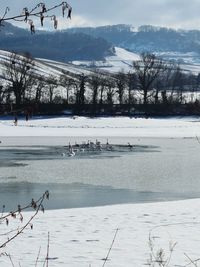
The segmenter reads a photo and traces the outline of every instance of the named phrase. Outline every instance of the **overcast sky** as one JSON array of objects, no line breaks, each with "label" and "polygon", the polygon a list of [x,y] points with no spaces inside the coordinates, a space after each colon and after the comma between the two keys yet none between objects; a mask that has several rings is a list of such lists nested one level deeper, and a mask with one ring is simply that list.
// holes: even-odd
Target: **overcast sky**
[{"label": "overcast sky", "polygon": [[[59,29],[75,26],[95,26],[111,24],[130,24],[137,27],[137,26],[147,24],[170,27],[176,28],[193,29],[200,29],[200,0],[127,0],[73,0],[69,1],[73,8],[73,16],[72,21],[59,20]],[[31,8],[41,1],[29,0],[0,0],[1,12],[2,14],[5,7],[8,6],[11,8],[10,15],[16,14],[20,13],[24,6],[25,7]],[[49,0],[44,0],[47,6],[55,5],[63,1]],[[56,12],[58,17],[61,14],[60,10]],[[49,25],[46,21],[46,26]]]}]

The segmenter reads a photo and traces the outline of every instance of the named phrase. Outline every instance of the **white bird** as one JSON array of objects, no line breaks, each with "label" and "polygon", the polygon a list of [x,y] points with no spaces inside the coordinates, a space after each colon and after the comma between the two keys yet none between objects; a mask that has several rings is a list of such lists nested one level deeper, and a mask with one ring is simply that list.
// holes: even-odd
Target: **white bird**
[{"label": "white bird", "polygon": [[75,150],[74,152],[73,148],[71,148],[68,154],[69,157],[74,157],[75,155]]}]

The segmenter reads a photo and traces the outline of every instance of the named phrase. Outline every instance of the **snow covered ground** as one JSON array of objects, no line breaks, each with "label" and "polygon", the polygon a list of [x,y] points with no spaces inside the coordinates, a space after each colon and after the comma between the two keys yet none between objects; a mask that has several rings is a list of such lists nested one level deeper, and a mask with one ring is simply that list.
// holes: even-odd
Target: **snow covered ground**
[{"label": "snow covered ground", "polygon": [[[11,254],[13,262],[18,266],[20,261],[22,266],[34,266],[41,245],[41,252],[37,266],[43,266],[47,244],[47,235],[50,231],[50,259],[49,266],[54,267],[66,266],[75,267],[104,266],[104,261],[117,229],[119,229],[108,260],[105,266],[116,267],[137,267],[146,266],[150,257],[149,234],[151,238],[154,256],[161,247],[168,259],[170,255],[170,246],[176,243],[169,266],[192,266],[189,258],[194,261],[200,257],[199,247],[200,241],[200,224],[199,199],[172,202],[121,205],[89,208],[45,211],[45,214],[40,213],[34,224],[33,230],[27,230],[3,250]],[[158,119],[152,118],[147,119],[143,118],[94,118],[74,117],[48,118],[38,117],[27,122],[23,119],[19,119],[19,125],[14,127],[13,118],[0,118],[0,136],[23,136],[101,136],[113,136],[162,137],[179,138],[200,136],[200,121],[198,117]],[[0,267],[12,266],[7,256],[1,256],[0,261]],[[0,243],[6,237],[1,235],[8,229],[3,223],[0,228]],[[15,220],[9,223],[9,229],[15,228],[17,221]],[[25,215],[26,219],[32,215],[28,211]]]},{"label": "snow covered ground", "polygon": [[107,58],[103,61],[73,61],[73,64],[79,66],[96,67],[101,69],[102,70],[108,71],[114,73],[121,71],[129,72],[129,71],[133,70],[133,61],[137,61],[140,60],[140,55],[132,52],[130,52],[125,49],[119,47],[115,47],[116,54],[113,56],[105,57]]},{"label": "snow covered ground", "polygon": [[[28,229],[17,239],[3,250],[11,254],[13,262],[17,264],[21,262],[21,266],[34,266],[40,246],[41,250],[38,266],[43,266],[44,259],[46,255],[47,247],[47,235],[50,231],[50,241],[49,266],[53,267],[64,266],[76,267],[103,266],[104,261],[117,229],[119,229],[112,249],[107,262],[104,266],[117,267],[137,267],[146,266],[150,256],[149,235],[152,241],[154,254],[161,248],[165,251],[165,259],[170,256],[169,247],[176,243],[169,266],[200,266],[198,265],[191,265],[188,257],[194,261],[199,258],[200,254],[199,250],[200,238],[200,213],[198,207],[200,204],[200,200],[190,200],[173,202],[111,206],[66,210],[46,211],[45,214],[40,213],[34,224],[33,230]],[[8,258],[5,256],[0,258],[0,267],[12,266]],[[2,234],[8,228],[2,224],[0,230]],[[16,225],[16,220],[10,223],[10,229]],[[26,212],[25,217],[28,218],[31,214]]]},{"label": "snow covered ground", "polygon": [[200,136],[200,117],[186,117],[178,118],[180,117],[166,118],[148,118],[110,117],[101,118],[73,117],[66,117],[53,117],[49,118],[39,117],[35,117],[27,122],[23,117],[19,119],[18,126],[14,126],[13,118],[0,117],[0,136],[104,136],[102,137],[110,136],[145,137],[193,137]]}]

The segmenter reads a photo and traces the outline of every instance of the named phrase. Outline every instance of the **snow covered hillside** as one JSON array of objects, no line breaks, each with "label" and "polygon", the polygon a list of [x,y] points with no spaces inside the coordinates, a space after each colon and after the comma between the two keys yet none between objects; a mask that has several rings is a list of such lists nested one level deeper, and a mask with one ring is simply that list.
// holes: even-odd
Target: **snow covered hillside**
[{"label": "snow covered hillside", "polygon": [[[62,71],[66,71],[73,74],[83,74],[88,75],[92,73],[94,68],[98,68],[105,71],[112,72],[117,72],[122,70],[126,71],[130,71],[132,69],[132,65],[133,61],[140,59],[140,56],[121,48],[115,47],[116,55],[107,57],[105,61],[75,61],[71,63],[66,63],[50,60],[40,58],[35,60],[35,66],[36,72],[41,74],[47,77],[51,75],[58,77],[62,74]],[[5,69],[3,65],[4,62],[9,60],[9,57],[11,53],[6,51],[0,50],[0,76],[3,76]]]},{"label": "snow covered hillside", "polygon": [[[62,73],[62,71],[66,71],[72,74],[83,74],[88,75],[92,73],[95,69],[99,69],[108,72],[115,73],[121,71],[128,72],[132,70],[133,61],[137,61],[140,60],[140,55],[119,47],[115,47],[115,55],[106,57],[104,61],[74,61],[71,63],[66,63],[50,60],[40,58],[35,60],[35,66],[36,72],[41,74],[47,77],[52,74],[58,78]],[[181,68],[186,71],[190,71],[197,75],[200,71],[200,64],[192,60],[193,57],[190,57],[190,55],[180,54],[182,55],[176,55],[181,59],[180,62]],[[2,77],[5,70],[5,68],[3,65],[4,62],[9,60],[10,52],[0,50],[0,77]],[[157,55],[163,57],[167,60],[171,60],[174,55],[164,54],[159,54]]]},{"label": "snow covered hillside", "polygon": [[[114,73],[124,70],[122,71],[128,72],[132,70],[133,62],[133,61],[137,61],[141,58],[139,53],[134,53],[127,50],[119,47],[115,47],[116,54],[113,56],[108,57],[103,61],[73,61],[73,64],[79,66],[89,67],[93,68],[95,67],[110,72],[116,72]],[[196,57],[197,59],[197,54],[193,53],[176,53],[170,52],[172,53],[156,53],[157,56],[162,58],[167,61],[175,60],[175,62],[180,63],[181,68],[185,71],[188,72],[192,71],[191,72],[195,74],[196,74],[200,73],[200,65],[199,60],[195,60]]]},{"label": "snow covered hillside", "polygon": [[105,59],[105,61],[73,61],[73,64],[80,66],[95,67],[111,72],[118,72],[122,70],[128,72],[132,70],[133,61],[137,61],[140,60],[140,55],[128,51],[122,48],[116,47],[115,46],[116,55],[114,56],[110,56]]},{"label": "snow covered hillside", "polygon": [[[61,75],[63,70],[73,74],[83,74],[81,73],[87,74],[91,73],[90,70],[88,70],[84,68],[78,67],[71,64],[63,63],[55,61],[40,59],[36,59],[35,62],[35,69],[36,73],[37,73],[44,76],[44,77],[48,77],[49,75],[53,75],[57,77],[57,78]],[[6,51],[0,50],[0,77],[3,78],[3,75],[5,71],[4,62],[8,62],[11,55],[11,53]]]}]

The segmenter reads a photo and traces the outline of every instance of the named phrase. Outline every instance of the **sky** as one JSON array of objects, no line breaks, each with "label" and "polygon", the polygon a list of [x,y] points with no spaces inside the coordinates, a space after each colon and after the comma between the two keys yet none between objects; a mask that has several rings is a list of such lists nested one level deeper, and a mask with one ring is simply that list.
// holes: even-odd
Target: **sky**
[{"label": "sky", "polygon": [[[186,29],[200,29],[200,0],[123,0],[69,0],[69,4],[73,7],[73,16],[71,21],[60,18],[61,14],[61,9],[57,10],[56,13],[59,22],[58,27],[60,29],[77,26],[95,26],[119,24],[130,24],[136,27],[143,25],[151,25],[162,26],[179,29],[179,28]],[[9,15],[17,14],[21,13],[23,7],[31,8],[42,1],[30,0],[0,0],[1,14],[2,15],[6,6],[10,7]],[[47,7],[60,3],[63,1],[53,0],[44,0]],[[45,22],[45,27],[48,28],[52,26],[52,22],[49,20]],[[34,24],[39,26],[39,21]],[[28,27],[23,22],[23,27]]]}]

